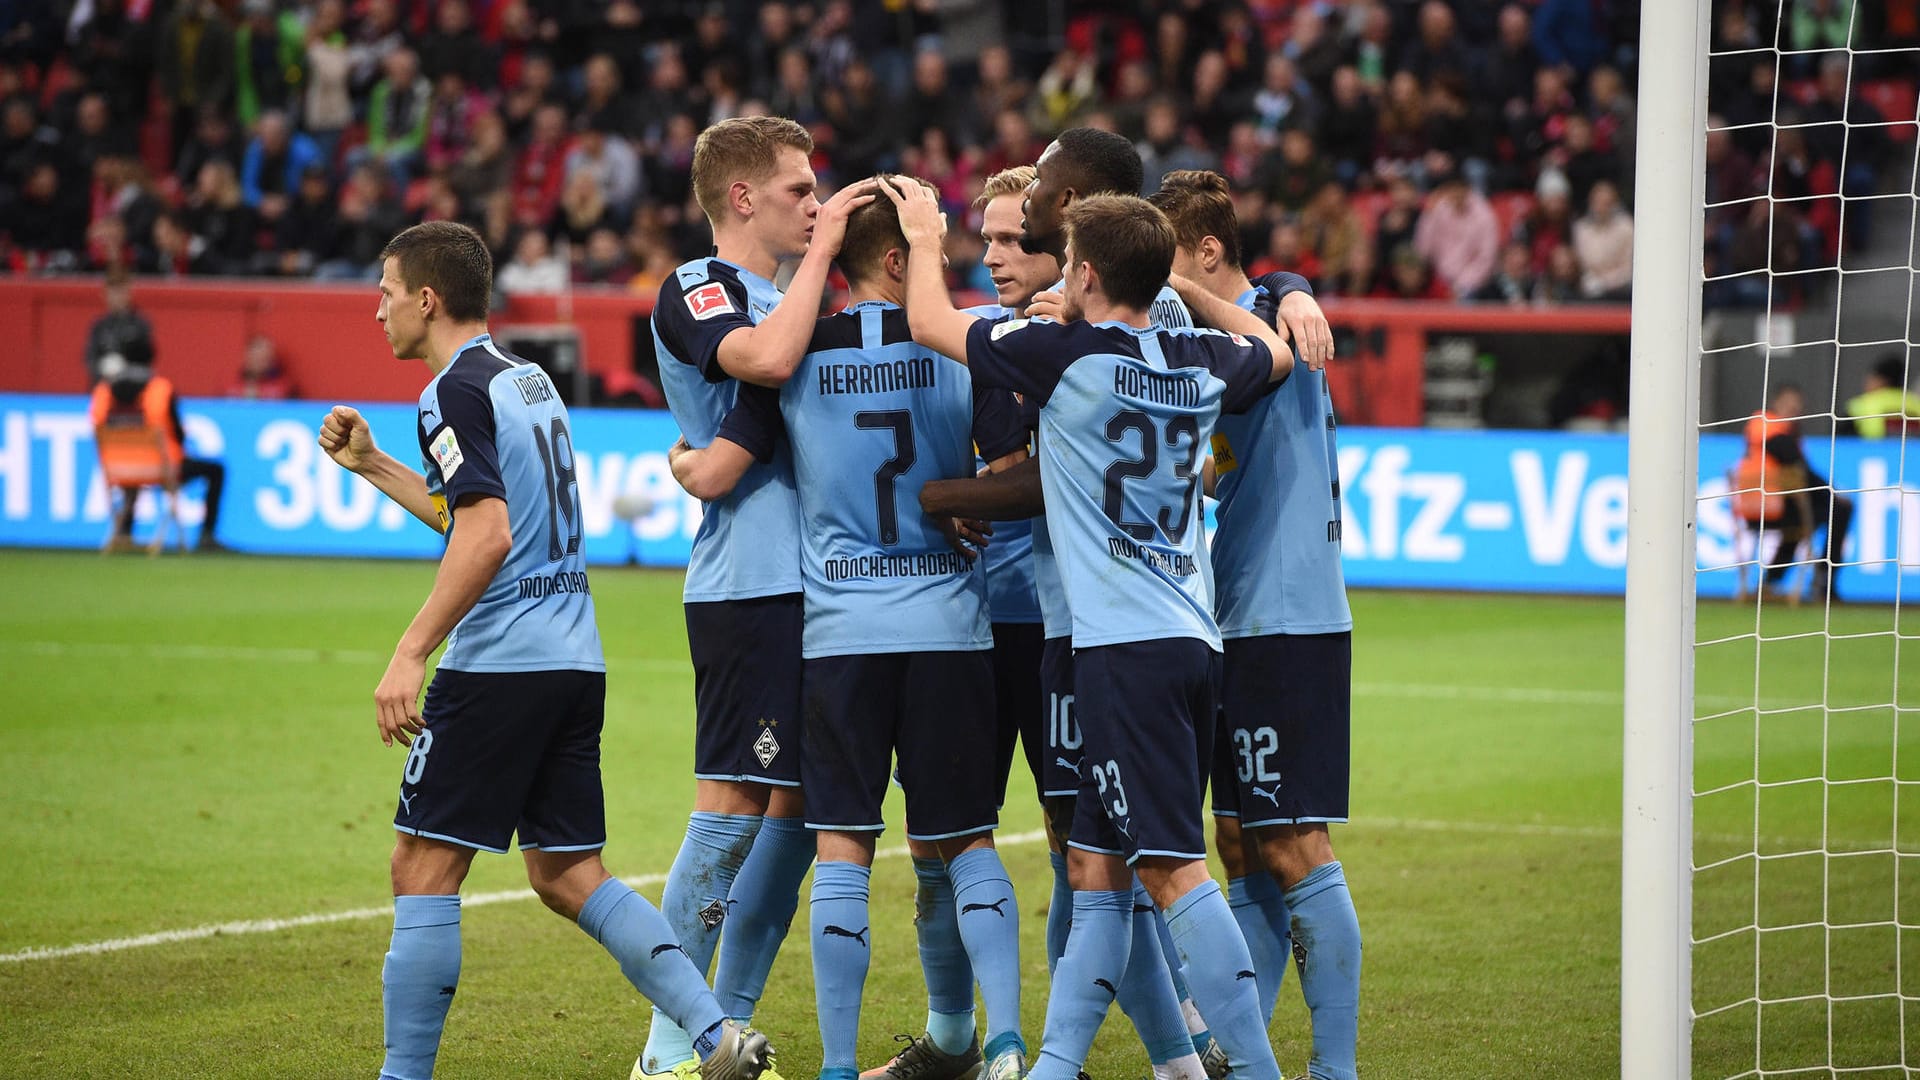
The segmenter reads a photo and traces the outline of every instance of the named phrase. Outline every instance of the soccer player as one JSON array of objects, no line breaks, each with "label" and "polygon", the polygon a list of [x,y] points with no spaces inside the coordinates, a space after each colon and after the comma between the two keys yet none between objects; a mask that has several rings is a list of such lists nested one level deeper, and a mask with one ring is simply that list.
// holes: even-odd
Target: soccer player
[{"label": "soccer player", "polygon": [[[898,1075],[980,1075],[989,1080],[1016,1080],[1026,1072],[1019,1013],[1018,915],[1015,894],[991,839],[997,820],[991,649],[984,576],[918,508],[918,490],[928,479],[971,475],[975,448],[989,461],[1025,457],[1026,435],[1009,395],[976,398],[966,368],[913,342],[902,303],[908,254],[891,201],[853,211],[839,262],[853,294],[850,307],[820,320],[798,370],[779,392],[749,390],[705,450],[675,449],[675,473],[695,495],[709,499],[733,487],[754,459],[770,461],[783,439],[792,452],[801,508],[805,617],[803,643],[807,751],[802,760],[808,819],[820,845],[811,902],[816,1000],[823,1046],[822,1080],[854,1080],[858,1019],[870,957],[869,880],[891,761],[906,793],[908,836],[942,860],[964,950],[959,971],[929,967],[929,1033],[890,1065]],[[985,1000],[988,1036],[983,1055],[972,1021],[972,984],[976,974]]]},{"label": "soccer player", "polygon": [[[1221,728],[1215,745],[1213,797],[1219,851],[1246,868],[1228,884],[1254,960],[1263,1013],[1269,1019],[1283,974],[1289,937],[1312,1020],[1313,1050],[1307,1074],[1315,1080],[1355,1080],[1361,934],[1351,897],[1329,839],[1328,823],[1347,821],[1350,750],[1351,618],[1340,559],[1340,503],[1334,415],[1325,374],[1307,364],[1248,413],[1222,416],[1212,443],[1218,510],[1213,544],[1217,620],[1224,643]],[[1236,218],[1226,180],[1215,172],[1171,172],[1151,201],[1168,215],[1178,239],[1174,273],[1272,323],[1281,287],[1297,287],[1292,275],[1270,274],[1253,283],[1242,270]]]},{"label": "soccer player", "polygon": [[1213,728],[1219,657],[1197,495],[1202,449],[1223,406],[1243,411],[1291,371],[1293,356],[1271,327],[1228,303],[1194,292],[1209,322],[1236,334],[1153,327],[1148,309],[1168,277],[1175,243],[1165,216],[1135,196],[1094,196],[1069,207],[1062,313],[1071,323],[983,321],[952,308],[937,263],[944,225],[935,202],[922,191],[883,184],[882,191],[898,202],[909,243],[908,312],[915,340],[968,362],[979,385],[1012,388],[1038,403],[1047,520],[1073,620],[1075,685],[1083,749],[1082,778],[1069,838],[1074,910],[1068,944],[1052,980],[1046,1040],[1031,1075],[1042,1080],[1072,1080],[1127,968],[1135,874],[1167,917],[1197,1004],[1241,1080],[1276,1080],[1279,1075],[1260,1015],[1246,944],[1217,885],[1206,874],[1201,802]]},{"label": "soccer player", "polygon": [[[612,954],[635,987],[692,1032],[703,1078],[750,1080],[767,1068],[766,1038],[729,1020],[657,910],[606,870],[598,853],[606,841],[598,749],[604,711],[605,669],[581,547],[581,519],[567,411],[545,372],[499,350],[486,330],[493,269],[485,242],[467,226],[438,221],[413,226],[385,247],[377,317],[396,358],[425,360],[433,378],[420,396],[417,434],[426,477],[377,449],[366,421],[352,408],[336,405],[322,423],[318,443],[339,464],[364,478],[448,539],[433,590],[400,640],[374,696],[382,741],[406,745],[391,870],[396,921],[383,972],[386,1053],[381,1075],[392,1080],[423,1080],[431,1075],[461,966],[460,889],[477,849],[504,853],[516,832],[533,889],[550,908],[574,921]],[[448,647],[420,707],[427,657],[445,641]]]},{"label": "soccer player", "polygon": [[[789,459],[783,454],[751,473],[730,495],[705,504],[682,594],[695,679],[695,802],[686,835],[663,890],[662,910],[697,968],[706,971],[726,923],[715,987],[725,1009],[738,1019],[751,1017],[797,904],[799,883],[813,860],[814,841],[804,828],[799,786],[801,582],[798,560],[798,511]],[[704,447],[735,400],[741,381],[776,386],[795,370],[807,343],[849,210],[874,198],[870,187],[848,186],[823,205],[816,200],[809,133],[790,119],[745,116],[716,123],[697,138],[692,166],[693,189],[713,228],[715,254],[685,263],[661,286],[652,321],[667,402],[686,442]],[[657,1009],[633,1077],[688,1071],[696,1062],[687,1035]],[[784,297],[772,281],[782,260],[802,258]]]}]

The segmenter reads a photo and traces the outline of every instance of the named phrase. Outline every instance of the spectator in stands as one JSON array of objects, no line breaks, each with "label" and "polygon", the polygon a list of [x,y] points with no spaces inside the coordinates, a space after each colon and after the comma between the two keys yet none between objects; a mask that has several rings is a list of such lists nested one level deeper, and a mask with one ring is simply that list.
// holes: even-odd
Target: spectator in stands
[{"label": "spectator in stands", "polygon": [[834,134],[829,150],[835,182],[842,183],[896,167],[894,117],[892,106],[884,99],[871,67],[862,59],[855,58],[845,65],[842,83],[825,91],[822,97],[823,110]]},{"label": "spectator in stands", "polygon": [[803,48],[788,48],[780,54],[777,61],[777,77],[768,97],[769,112],[773,115],[787,116],[806,126],[817,124],[823,117],[812,79],[811,61]]},{"label": "spectator in stands", "polygon": [[380,253],[389,239],[405,226],[407,218],[403,205],[391,190],[391,177],[383,166],[367,161],[353,169],[339,199],[339,229],[328,260],[316,268],[315,277],[334,280],[375,280],[380,270]]},{"label": "spectator in stands", "polygon": [[1428,145],[1425,94],[1419,80],[1409,72],[1401,71],[1393,75],[1388,85],[1387,99],[1379,115],[1376,128],[1375,171],[1406,173],[1418,179]]},{"label": "spectator in stands", "polygon": [[208,272],[226,275],[244,274],[253,271],[260,215],[246,202],[239,179],[232,166],[224,161],[213,161],[203,166],[185,208],[185,222]]},{"label": "spectator in stands", "polygon": [[[791,7],[782,0],[772,0],[759,5],[756,29],[746,40],[744,61],[750,82],[750,90],[756,97],[769,98],[773,92],[772,77],[782,69],[784,53],[797,48],[805,57],[805,49],[795,33],[795,23]],[[798,114],[776,111],[776,115],[784,115],[799,119]]]},{"label": "spectator in stands", "polygon": [[100,362],[108,355],[118,355],[128,365],[151,366],[154,356],[154,339],[151,324],[133,305],[130,279],[124,269],[107,274],[103,291],[105,310],[89,327],[84,357],[90,384],[104,378]]},{"label": "spectator in stands", "polygon": [[1188,116],[1204,142],[1211,146],[1221,145],[1226,139],[1232,123],[1241,115],[1242,103],[1240,95],[1233,91],[1230,81],[1230,71],[1224,55],[1217,50],[1210,49],[1200,54],[1194,66],[1192,87],[1188,109]]},{"label": "spectator in stands", "polygon": [[1610,181],[1602,180],[1595,184],[1590,195],[1588,212],[1573,224],[1573,245],[1582,270],[1581,293],[1589,300],[1622,301],[1628,298],[1631,290],[1633,226],[1632,218],[1621,205],[1617,189]]},{"label": "spectator in stands", "polygon": [[565,260],[552,254],[546,234],[538,229],[525,229],[515,243],[513,259],[500,269],[497,279],[499,289],[508,296],[539,293],[558,293],[566,290],[569,276]]},{"label": "spectator in stands", "polygon": [[1315,278],[1316,288],[1350,263],[1354,249],[1368,246],[1364,226],[1336,180],[1326,180],[1299,219],[1304,246],[1316,253],[1322,270]]},{"label": "spectator in stands", "polygon": [[0,209],[0,227],[11,239],[12,246],[28,254],[26,262],[29,269],[72,270],[84,253],[88,221],[86,201],[73,185],[62,184],[58,167],[51,160],[39,160],[30,167],[18,195]]},{"label": "spectator in stands", "polygon": [[344,0],[318,0],[307,28],[305,44],[306,84],[301,120],[304,131],[313,139],[326,162],[331,166],[343,134],[354,121],[354,104],[351,93],[352,55],[344,29],[345,21]]},{"label": "spectator in stands", "polygon": [[192,233],[182,212],[169,209],[155,218],[151,245],[143,251],[139,269],[144,273],[174,277],[220,272],[204,254],[204,247]]},{"label": "spectator in stands", "polygon": [[1606,22],[1610,0],[1541,0],[1534,17],[1534,42],[1545,65],[1568,68],[1582,76],[1604,58],[1609,48],[1609,28]]},{"label": "spectator in stands", "polygon": [[593,174],[613,215],[625,218],[642,192],[642,175],[638,158],[628,141],[618,133],[589,121],[564,159],[568,184],[579,174]]},{"label": "spectator in stands", "polygon": [[515,162],[512,184],[514,221],[523,226],[545,228],[550,222],[557,207],[565,180],[565,161],[569,146],[565,131],[566,113],[560,105],[542,106],[536,115],[531,136]]},{"label": "spectator in stands", "polygon": [[[80,25],[68,27],[72,48],[69,59],[87,86],[105,94],[117,123],[131,123],[146,114],[153,59],[152,46],[144,21],[131,18],[124,0],[94,0],[91,13]],[[79,21],[83,15],[76,4],[73,18]]]},{"label": "spectator in stands", "polygon": [[1861,394],[1847,401],[1847,413],[1855,434],[1863,438],[1880,439],[1893,434],[1920,434],[1920,396],[1908,391],[1906,385],[1907,374],[1906,365],[1900,353],[1891,353],[1882,357],[1869,372]]},{"label": "spectator in stands", "polygon": [[1376,153],[1377,119],[1374,105],[1356,68],[1346,64],[1333,72],[1331,91],[1321,125],[1323,151],[1343,184],[1352,184],[1372,166]]},{"label": "spectator in stands", "polygon": [[1575,104],[1565,72],[1561,68],[1544,66],[1536,70],[1533,95],[1528,108],[1521,114],[1509,116],[1508,138],[1525,160],[1539,160],[1563,140],[1566,120],[1575,110]]},{"label": "spectator in stands", "polygon": [[84,269],[91,272],[110,272],[130,269],[139,258],[131,242],[126,224],[120,217],[108,213],[88,225]]},{"label": "spectator in stands", "polygon": [[475,118],[491,108],[487,98],[468,83],[465,75],[459,70],[443,71],[435,80],[428,107],[426,135],[423,147],[424,172],[440,176],[459,158],[471,141]]},{"label": "spectator in stands", "polygon": [[1549,250],[1544,271],[1540,276],[1536,288],[1537,303],[1552,306],[1578,302],[1582,299],[1582,274],[1578,260],[1572,248],[1566,244],[1556,244]]},{"label": "spectator in stands", "polygon": [[458,75],[468,87],[491,88],[497,80],[498,58],[493,47],[486,42],[472,25],[472,13],[467,0],[439,0],[434,6],[435,27],[421,38],[419,46],[420,68],[427,79],[437,82],[448,73]]},{"label": "spectator in stands", "polygon": [[251,400],[287,400],[298,396],[297,389],[281,363],[272,340],[264,335],[255,334],[248,342],[237,378],[227,391],[227,397]]},{"label": "spectator in stands", "polygon": [[1400,68],[1424,83],[1448,77],[1463,83],[1474,75],[1474,62],[1472,53],[1457,33],[1457,22],[1452,8],[1442,0],[1426,0],[1419,8],[1417,38],[1407,46],[1400,59]]},{"label": "spectator in stands", "polygon": [[[1115,89],[1106,102],[1106,110],[1113,118],[1116,132],[1138,143],[1145,137],[1146,114],[1152,100],[1159,96],[1153,81],[1152,68],[1143,60],[1131,60],[1120,65],[1115,78]],[[1242,125],[1236,122],[1235,129]]]},{"label": "spectator in stands", "polygon": [[512,178],[514,161],[504,122],[498,112],[489,109],[475,117],[471,129],[471,140],[447,169],[447,179],[467,216],[478,219],[488,196],[507,187]]},{"label": "spectator in stands", "polygon": [[1328,27],[1325,15],[1319,6],[1314,4],[1302,4],[1295,8],[1291,19],[1289,35],[1279,53],[1291,60],[1299,73],[1317,94],[1324,95],[1330,90],[1335,71],[1346,61],[1346,52],[1337,34]]},{"label": "spectator in stands", "polygon": [[1300,75],[1294,62],[1283,53],[1276,53],[1266,58],[1260,87],[1250,98],[1248,107],[1263,136],[1269,141],[1276,141],[1282,132],[1299,129],[1311,132],[1317,129],[1319,105],[1315,91]]},{"label": "spectator in stands", "polygon": [[1565,117],[1562,142],[1546,158],[1564,173],[1570,185],[1570,196],[1575,205],[1584,207],[1594,186],[1603,181],[1617,185],[1619,181],[1618,158],[1597,149],[1594,144],[1594,130],[1592,122],[1585,114],[1576,112]]},{"label": "spectator in stands", "polygon": [[199,114],[191,135],[177,152],[174,175],[177,184],[183,189],[195,182],[201,168],[211,160],[224,160],[238,169],[241,165],[247,148],[223,110],[215,106],[206,106]]},{"label": "spectator in stands", "polygon": [[620,235],[610,227],[595,230],[587,239],[582,259],[573,272],[573,280],[580,284],[625,285],[633,275],[634,267]]},{"label": "spectator in stands", "polygon": [[1152,99],[1145,117],[1145,139],[1137,145],[1144,171],[1142,194],[1151,193],[1159,189],[1163,177],[1169,172],[1181,170],[1211,170],[1217,163],[1217,157],[1187,138],[1178,103],[1169,96],[1161,95]]},{"label": "spectator in stands", "polygon": [[525,140],[533,127],[535,118],[540,108],[551,105],[565,108],[564,97],[559,93],[556,71],[552,60],[542,52],[529,54],[521,68],[519,80],[505,96],[501,111],[510,141],[517,144]]},{"label": "spectator in stands", "polygon": [[66,147],[66,155],[75,173],[90,174],[95,163],[103,157],[133,157],[136,150],[131,131],[115,125],[106,95],[90,91],[80,97],[75,116],[75,130]]},{"label": "spectator in stands", "polygon": [[1316,151],[1312,136],[1304,129],[1297,128],[1286,131],[1280,140],[1278,157],[1272,163],[1273,169],[1264,179],[1262,186],[1273,205],[1290,214],[1302,213],[1315,195],[1335,175],[1324,157]]},{"label": "spectator in stands", "polygon": [[266,110],[287,110],[293,102],[295,92],[304,76],[300,18],[296,14],[276,12],[274,0],[242,0],[240,8],[243,19],[235,33],[235,114],[242,128],[251,128]]},{"label": "spectator in stands", "polygon": [[1465,84],[1455,76],[1444,76],[1434,81],[1428,88],[1425,104],[1425,142],[1428,149],[1421,166],[1428,176],[1458,171],[1476,191],[1484,191],[1490,176],[1489,152],[1483,130],[1470,111],[1464,96]]},{"label": "spectator in stands", "polygon": [[1572,217],[1571,186],[1563,173],[1553,167],[1542,171],[1536,184],[1534,204],[1515,225],[1513,239],[1527,246],[1532,256],[1532,266],[1536,275],[1547,272],[1549,258],[1554,248],[1571,245],[1572,239]]},{"label": "spectator in stands", "polygon": [[124,235],[133,249],[145,243],[150,236],[154,219],[164,208],[165,203],[153,184],[144,164],[132,157],[106,157],[95,164],[94,225],[106,220],[119,220],[125,227]]},{"label": "spectator in stands", "polygon": [[1588,106],[1593,125],[1594,144],[1598,149],[1612,155],[1615,164],[1616,178],[1623,191],[1631,191],[1635,157],[1637,118],[1637,106],[1619,69],[1609,65],[1602,65],[1594,69],[1589,79]]},{"label": "spectator in stands", "polygon": [[1498,14],[1497,38],[1482,56],[1478,82],[1480,97],[1489,104],[1494,116],[1509,117],[1524,114],[1535,83],[1535,75],[1540,64],[1539,55],[1531,40],[1531,19],[1526,8],[1518,3],[1506,3]]},{"label": "spectator in stands", "polygon": [[1440,175],[1431,198],[1420,215],[1414,237],[1414,249],[1429,262],[1452,296],[1473,297],[1492,275],[1501,244],[1498,221],[1486,199],[1470,187],[1458,172]]},{"label": "spectator in stands", "polygon": [[1057,54],[1035,84],[1029,114],[1036,130],[1047,136],[1055,135],[1076,123],[1097,101],[1096,66],[1093,60],[1070,46]]},{"label": "spectator in stands", "polygon": [[383,65],[385,76],[372,88],[367,109],[367,142],[349,157],[350,168],[368,160],[379,162],[387,168],[397,186],[405,186],[420,163],[427,130],[428,113],[432,90],[428,81],[419,71],[417,56],[412,50],[402,47],[389,52]]},{"label": "spectator in stands", "polygon": [[308,276],[331,258],[340,228],[340,222],[326,167],[317,163],[308,166],[302,174],[296,195],[274,229],[274,252],[270,254],[273,272],[288,276]]},{"label": "spectator in stands", "polygon": [[273,108],[261,114],[255,136],[246,149],[241,172],[241,184],[245,202],[269,224],[277,221],[284,212],[302,177],[311,166],[324,166],[325,159],[318,145],[306,135],[293,130],[286,114]]},{"label": "spectator in stands", "polygon": [[678,46],[667,42],[652,48],[646,88],[630,104],[620,91],[620,82],[606,79],[606,73],[616,71],[610,57],[602,56],[598,62],[590,61],[588,67],[587,97],[579,110],[591,117],[605,116],[616,128],[645,142],[657,138],[659,127],[670,116],[691,111],[707,122],[700,98],[691,85]]},{"label": "spectator in stands", "polygon": [[1422,209],[1422,200],[1419,190],[1408,176],[1393,172],[1386,181],[1388,201],[1375,223],[1374,236],[1374,266],[1383,268],[1390,265],[1392,251],[1403,244],[1412,245]]},{"label": "spectator in stands", "polygon": [[[227,550],[216,538],[226,471],[222,462],[186,455],[186,437],[180,417],[178,396],[169,380],[154,375],[150,365],[132,364],[117,353],[102,357],[100,381],[94,386],[91,413],[95,428],[126,422],[143,424],[158,431],[165,441],[165,449],[182,485],[198,479],[206,481],[203,518],[196,550],[204,553]],[[132,550],[131,531],[136,502],[132,497],[121,500],[107,548],[111,551]]]},{"label": "spectator in stands", "polygon": [[619,221],[608,202],[598,176],[590,171],[582,171],[571,176],[563,192],[555,233],[566,240],[574,249],[581,249],[592,232],[605,228],[617,228]]},{"label": "spectator in stands", "polygon": [[157,40],[156,70],[163,99],[171,105],[176,155],[205,106],[225,112],[232,105],[235,53],[233,31],[214,0],[183,0],[165,20]]},{"label": "spectator in stands", "polygon": [[[990,134],[997,138],[1000,134],[999,119],[1004,112],[1021,110],[1031,88],[1028,81],[1016,74],[1011,52],[1005,44],[995,43],[980,51],[976,79],[972,92],[972,115],[979,118],[980,123],[991,122],[994,126],[993,133],[981,132],[980,137],[984,142]],[[1031,163],[1037,155],[1013,162],[1017,164]],[[989,175],[998,170],[982,167],[982,175]],[[1026,138],[1033,138],[1030,129]]]},{"label": "spectator in stands", "polygon": [[[1794,52],[1809,52],[1821,50],[1842,50],[1848,48],[1855,5],[1854,0],[1793,0],[1786,36]],[[1785,58],[1798,63],[1806,58]]]},{"label": "spectator in stands", "polygon": [[1351,297],[1367,297],[1373,295],[1378,282],[1378,267],[1374,245],[1362,242],[1350,250],[1346,263],[1329,267],[1331,275],[1327,282],[1327,294]]},{"label": "spectator in stands", "polygon": [[1388,271],[1384,279],[1370,295],[1381,299],[1438,301],[1447,299],[1451,296],[1443,283],[1433,275],[1427,261],[1412,244],[1402,244],[1390,251]]},{"label": "spectator in stands", "polygon": [[356,97],[363,97],[384,74],[387,57],[406,46],[406,37],[400,22],[397,0],[366,0],[352,36],[352,50],[354,58],[353,86]]},{"label": "spectator in stands", "polygon": [[1508,243],[1501,250],[1499,270],[1470,298],[1476,301],[1505,304],[1510,307],[1524,307],[1535,302],[1537,281],[1532,269],[1532,257],[1527,247],[1520,243]]}]

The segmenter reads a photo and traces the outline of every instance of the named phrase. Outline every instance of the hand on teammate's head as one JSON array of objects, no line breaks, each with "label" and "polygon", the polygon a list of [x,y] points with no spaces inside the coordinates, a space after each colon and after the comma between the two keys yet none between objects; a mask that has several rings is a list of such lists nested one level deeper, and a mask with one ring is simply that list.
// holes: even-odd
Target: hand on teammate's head
[{"label": "hand on teammate's head", "polygon": [[898,206],[901,228],[910,245],[940,244],[946,231],[945,214],[940,211],[936,196],[930,189],[919,183],[879,180],[879,188]]},{"label": "hand on teammate's head", "polygon": [[826,256],[837,255],[845,237],[847,220],[854,211],[878,198],[875,181],[870,178],[845,186],[822,204],[815,220],[810,250],[818,250]]}]

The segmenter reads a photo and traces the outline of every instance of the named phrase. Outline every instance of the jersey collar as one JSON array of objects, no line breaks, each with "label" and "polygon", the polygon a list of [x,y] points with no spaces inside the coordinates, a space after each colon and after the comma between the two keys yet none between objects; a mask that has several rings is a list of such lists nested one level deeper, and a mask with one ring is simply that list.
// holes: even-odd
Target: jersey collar
[{"label": "jersey collar", "polygon": [[469,339],[453,352],[453,357],[456,361],[468,350],[477,347],[485,347],[491,344],[492,340],[490,332],[483,332]]}]

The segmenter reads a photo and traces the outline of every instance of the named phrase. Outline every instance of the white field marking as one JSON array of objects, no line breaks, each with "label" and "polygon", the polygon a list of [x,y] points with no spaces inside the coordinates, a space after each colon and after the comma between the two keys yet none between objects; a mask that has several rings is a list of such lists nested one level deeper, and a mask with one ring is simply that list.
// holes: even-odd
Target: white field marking
[{"label": "white field marking", "polygon": [[[30,948],[0,955],[0,964],[17,963],[114,952],[156,945],[199,940],[217,937],[273,933],[310,926],[391,917],[393,909],[391,903],[381,906],[308,914],[286,918],[243,920],[74,945]],[[463,909],[506,902],[537,899],[532,889],[520,888],[462,895],[461,905]],[[1017,846],[1045,841],[1045,831],[1036,830],[996,836],[997,846]],[[628,886],[638,889],[663,884],[667,875],[656,873],[622,878]],[[898,859],[909,854],[905,844],[878,850],[875,858]]]}]

